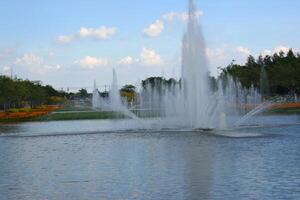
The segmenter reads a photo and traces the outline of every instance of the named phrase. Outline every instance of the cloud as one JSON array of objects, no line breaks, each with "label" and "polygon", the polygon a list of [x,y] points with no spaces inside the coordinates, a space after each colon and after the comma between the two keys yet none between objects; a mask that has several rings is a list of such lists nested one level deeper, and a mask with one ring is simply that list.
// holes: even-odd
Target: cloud
[{"label": "cloud", "polygon": [[[158,19],[153,23],[144,28],[143,33],[147,36],[151,38],[158,37],[163,31],[165,27],[165,22],[171,22],[177,20],[181,21],[182,22],[187,22],[189,18],[189,14],[186,12],[171,12],[164,14]],[[203,11],[198,10],[198,11],[195,12],[195,16],[198,18],[203,15]]]},{"label": "cloud", "polygon": [[22,57],[18,58],[16,58],[15,64],[19,65],[34,66],[41,65],[43,63],[43,59],[40,57],[34,54],[24,54]]},{"label": "cloud", "polygon": [[61,65],[55,64],[57,65],[50,65],[45,63],[43,58],[38,56],[34,54],[24,54],[22,57],[16,58],[14,64],[21,67],[24,67],[33,73],[43,74],[52,71],[56,71],[60,69],[61,69]]},{"label": "cloud", "polygon": [[79,60],[80,61],[75,61],[75,64],[78,64],[82,67],[80,68],[87,69],[93,69],[108,65],[108,60],[104,58],[98,58],[89,56],[85,56],[85,57]]},{"label": "cloud", "polygon": [[84,38],[92,38],[102,40],[106,40],[116,34],[117,30],[115,27],[110,27],[102,26],[98,28],[91,28],[81,27],[79,31],[77,33],[69,35],[61,35],[57,37],[56,41],[60,44],[69,44],[77,39]]},{"label": "cloud", "polygon": [[147,49],[148,48],[143,48],[141,53],[140,56],[140,60],[141,64],[145,65],[146,66],[159,66],[163,64],[163,61],[160,55],[153,50]]},{"label": "cloud", "polygon": [[11,70],[11,67],[7,66],[4,66],[2,70],[4,71],[2,72],[7,72]]},{"label": "cloud", "polygon": [[[169,22],[176,20],[182,21],[183,22],[187,22],[189,18],[189,14],[186,12],[169,12],[171,13],[167,13],[162,16],[162,19],[166,21],[171,21]],[[195,16],[198,18],[204,14],[203,11],[198,10],[198,11],[195,12]]]},{"label": "cloud", "polygon": [[67,35],[62,35],[57,38],[57,42],[61,44],[67,44],[71,43],[74,39],[74,36],[70,35],[69,36]]},{"label": "cloud", "polygon": [[143,30],[143,32],[146,36],[151,37],[158,37],[160,35],[164,28],[164,24],[163,21],[160,20],[156,20],[155,22],[151,24]]},{"label": "cloud", "polygon": [[131,65],[135,63],[136,62],[134,58],[130,56],[127,56],[123,58],[119,61],[120,66],[121,65]]},{"label": "cloud", "polygon": [[240,46],[222,45],[224,46],[213,48],[207,48],[206,51],[207,58],[208,58],[211,75],[216,76],[218,76],[221,71],[219,69],[220,67],[223,68],[227,66],[235,59],[235,63],[239,64],[243,64],[246,60],[249,54],[250,54],[250,50],[248,48]]},{"label": "cloud", "polygon": [[152,66],[160,66],[165,63],[164,62],[160,55],[154,50],[149,49],[144,47],[141,52],[139,58],[134,58],[130,56],[127,56],[121,59],[119,62],[120,65],[133,65]]},{"label": "cloud", "polygon": [[287,53],[288,52],[290,48],[283,46],[276,46],[278,47],[274,47],[276,48],[272,51],[277,52],[283,51],[281,52]]},{"label": "cloud", "polygon": [[4,66],[1,71],[1,74],[6,75],[10,75],[11,73],[11,67],[7,66]]},{"label": "cloud", "polygon": [[91,37],[92,38],[100,39],[104,40],[110,38],[108,37],[112,36],[116,34],[116,28],[114,27],[110,27],[102,26],[99,28],[95,29],[91,28],[87,28],[83,27],[79,30],[79,36],[83,38]]},{"label": "cloud", "polygon": [[280,45],[278,46],[273,49],[269,50],[267,49],[262,52],[261,51],[261,55],[265,56],[268,55],[272,55],[276,53],[278,53],[282,51],[282,52],[286,53],[288,52],[290,48],[282,45]]},{"label": "cloud", "polygon": [[250,50],[247,48],[242,46],[238,46],[237,48],[236,46],[236,51],[241,54],[247,55],[247,56],[251,54]]}]

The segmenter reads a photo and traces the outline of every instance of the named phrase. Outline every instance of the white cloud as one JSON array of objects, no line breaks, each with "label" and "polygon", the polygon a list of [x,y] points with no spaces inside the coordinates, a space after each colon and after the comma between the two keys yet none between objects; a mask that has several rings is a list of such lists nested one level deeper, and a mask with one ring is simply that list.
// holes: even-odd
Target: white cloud
[{"label": "white cloud", "polygon": [[100,67],[109,65],[108,64],[108,60],[104,58],[98,58],[89,56],[85,56],[85,57],[78,61],[75,61],[75,63],[80,65],[82,67],[80,68],[87,69],[94,69]]},{"label": "white cloud", "polygon": [[11,70],[12,69],[8,66],[4,66],[3,68],[3,72],[7,72]]},{"label": "white cloud", "polygon": [[283,46],[276,46],[278,47],[274,47],[276,48],[272,51],[277,52],[283,51],[281,52],[287,53],[288,52],[290,48]]},{"label": "white cloud", "polygon": [[16,59],[15,64],[20,65],[33,66],[37,66],[42,65],[43,61],[44,60],[40,57],[34,54],[25,54],[21,57]]},{"label": "white cloud", "polygon": [[74,39],[75,37],[71,35],[62,35],[57,38],[57,42],[61,44],[67,44],[71,43]]},{"label": "white cloud", "polygon": [[160,20],[156,20],[155,22],[151,24],[143,30],[143,32],[146,36],[151,37],[158,37],[160,35],[164,28],[164,24],[163,21]]},{"label": "white cloud", "polygon": [[140,60],[141,64],[145,65],[146,66],[159,66],[163,64],[163,61],[160,55],[153,50],[147,49],[148,48],[143,48],[140,56]]},{"label": "white cloud", "polygon": [[135,59],[134,58],[130,56],[127,56],[123,58],[119,61],[120,66],[121,65],[131,65],[135,63]]},{"label": "white cloud", "polygon": [[219,69],[220,67],[223,68],[227,66],[235,59],[235,63],[239,64],[243,64],[245,62],[248,55],[247,54],[249,50],[246,48],[241,48],[233,46],[227,45],[222,45],[221,47],[209,48],[206,49],[206,53],[209,63],[209,68],[212,76],[218,76],[221,71]]},{"label": "white cloud", "polygon": [[[171,13],[167,13],[162,16],[163,19],[167,21],[172,21],[177,20],[185,22],[187,22],[189,18],[189,14],[186,12],[169,12]],[[198,11],[195,12],[195,16],[198,18],[203,15],[203,11],[198,10]]]},{"label": "white cloud", "polygon": [[236,48],[236,51],[241,54],[247,55],[247,56],[251,54],[250,50],[249,49],[245,47],[240,46]]},{"label": "white cloud", "polygon": [[7,66],[4,66],[1,71],[2,73],[2,74],[6,75],[10,75],[11,71],[11,67]]},{"label": "white cloud", "polygon": [[265,56],[268,55],[272,55],[276,53],[278,53],[282,51],[282,52],[286,53],[288,52],[290,48],[282,45],[280,45],[274,48],[275,49],[269,50],[267,49],[262,52],[261,51],[261,55]]},{"label": "white cloud", "polygon": [[102,26],[98,28],[91,28],[81,27],[79,31],[77,33],[69,35],[62,35],[57,37],[56,41],[60,44],[69,44],[77,39],[82,38],[91,38],[103,40],[109,39],[112,36],[116,34],[117,30],[115,27],[110,27]]},{"label": "white cloud", "polygon": [[130,56],[127,56],[121,59],[119,62],[120,65],[128,66],[129,65],[133,65],[152,66],[160,66],[165,63],[164,62],[160,55],[154,50],[149,49],[144,47],[141,52],[139,58],[135,58]]},{"label": "white cloud", "polygon": [[16,59],[14,63],[15,65],[26,68],[32,73],[43,74],[52,71],[56,71],[60,69],[61,69],[61,65],[50,65],[45,63],[43,58],[38,56],[34,54],[25,54],[21,57],[17,58]]},{"label": "white cloud", "polygon": [[95,28],[90,28],[82,27],[79,31],[79,36],[83,38],[92,37],[90,38],[102,39],[104,40],[110,38],[108,37],[112,36],[116,34],[116,28],[114,27],[110,27],[102,26],[99,28],[93,29]]},{"label": "white cloud", "polygon": [[[165,22],[171,22],[177,20],[181,21],[182,22],[187,22],[189,18],[189,14],[186,12],[170,12],[165,14],[164,14],[158,19],[156,21],[145,28],[144,27],[143,33],[147,36],[152,38],[157,37],[161,34],[165,27]],[[198,18],[203,15],[203,11],[202,11],[199,10],[194,13],[196,18]]]}]

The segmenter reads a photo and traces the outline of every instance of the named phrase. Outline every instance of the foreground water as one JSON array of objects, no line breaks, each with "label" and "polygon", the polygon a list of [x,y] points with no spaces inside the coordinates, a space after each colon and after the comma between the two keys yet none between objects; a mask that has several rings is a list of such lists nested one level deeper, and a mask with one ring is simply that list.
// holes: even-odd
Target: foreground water
[{"label": "foreground water", "polygon": [[[224,131],[203,132],[180,129],[176,130],[166,129],[158,130],[162,127],[161,123],[156,124],[156,129],[146,130],[139,129],[131,130],[136,122],[126,120],[114,121],[78,121],[31,123],[4,125],[0,125],[0,199],[14,199],[30,200],[51,199],[55,200],[64,199],[80,200],[99,199],[185,199],[189,200],[208,199],[300,199],[300,116],[267,116],[257,118],[246,127]],[[152,126],[158,122],[152,121]]]}]

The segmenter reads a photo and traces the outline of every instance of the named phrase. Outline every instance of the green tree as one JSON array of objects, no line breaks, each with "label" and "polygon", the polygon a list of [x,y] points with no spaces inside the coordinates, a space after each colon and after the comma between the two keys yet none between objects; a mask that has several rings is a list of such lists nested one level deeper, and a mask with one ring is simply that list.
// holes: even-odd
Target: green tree
[{"label": "green tree", "polygon": [[78,91],[78,96],[82,98],[84,98],[88,97],[88,93],[86,89],[83,88]]}]

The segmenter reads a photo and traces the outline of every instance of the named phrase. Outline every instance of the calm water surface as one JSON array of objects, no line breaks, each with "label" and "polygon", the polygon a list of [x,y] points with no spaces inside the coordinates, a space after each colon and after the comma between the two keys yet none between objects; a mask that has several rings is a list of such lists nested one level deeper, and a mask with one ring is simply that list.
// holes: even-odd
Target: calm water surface
[{"label": "calm water surface", "polygon": [[300,199],[300,116],[270,116],[258,118],[252,122],[255,126],[223,131],[205,133],[186,130],[165,130],[161,131],[129,130],[133,125],[132,121],[125,120],[119,121],[84,121],[52,122],[0,125],[0,200],[42,200],[46,199],[57,200],[141,199],[184,200],[221,199]]}]

